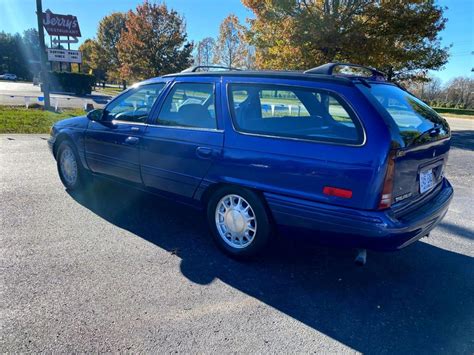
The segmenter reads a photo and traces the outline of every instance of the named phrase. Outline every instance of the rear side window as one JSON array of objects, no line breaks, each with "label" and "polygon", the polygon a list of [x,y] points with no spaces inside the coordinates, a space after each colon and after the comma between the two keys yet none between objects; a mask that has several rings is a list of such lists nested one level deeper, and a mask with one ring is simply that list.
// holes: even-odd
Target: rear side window
[{"label": "rear side window", "polygon": [[228,89],[234,125],[238,131],[255,134],[347,144],[363,144],[363,131],[360,123],[346,103],[335,94],[323,90],[270,84],[230,84]]},{"label": "rear side window", "polygon": [[169,126],[196,128],[204,128],[213,129],[217,128],[216,124],[215,105],[214,85],[210,83],[176,83],[173,87],[166,99],[158,116],[157,124]]},{"label": "rear side window", "polygon": [[372,84],[370,90],[371,94],[374,96],[383,108],[392,118],[399,130],[401,136],[407,146],[426,143],[431,141],[448,137],[450,133],[449,127],[446,121],[427,105],[409,93],[393,85],[379,84]]}]

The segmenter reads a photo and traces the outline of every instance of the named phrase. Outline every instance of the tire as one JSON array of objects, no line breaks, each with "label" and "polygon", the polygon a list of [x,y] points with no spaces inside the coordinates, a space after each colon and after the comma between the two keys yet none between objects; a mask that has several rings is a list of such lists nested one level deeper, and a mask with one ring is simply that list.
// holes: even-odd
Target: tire
[{"label": "tire", "polygon": [[82,166],[80,159],[75,148],[71,142],[66,140],[60,143],[56,156],[57,167],[60,178],[63,184],[68,191],[75,191],[84,188],[89,179],[89,175]]},{"label": "tire", "polygon": [[210,229],[214,239],[220,249],[230,256],[239,259],[244,259],[255,255],[262,251],[270,239],[271,225],[269,217],[264,204],[260,196],[253,192],[247,189],[236,187],[228,186],[219,189],[213,193],[207,204],[207,218]]}]

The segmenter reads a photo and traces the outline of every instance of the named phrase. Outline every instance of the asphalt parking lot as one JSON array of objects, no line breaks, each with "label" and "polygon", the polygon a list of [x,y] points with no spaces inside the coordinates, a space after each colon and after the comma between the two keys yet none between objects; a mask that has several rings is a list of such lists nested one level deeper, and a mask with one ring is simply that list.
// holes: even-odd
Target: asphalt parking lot
[{"label": "asphalt parking lot", "polygon": [[0,135],[0,180],[1,352],[140,352],[306,352],[423,353],[474,353],[474,152],[474,120],[452,120],[453,144],[447,174],[455,188],[455,197],[445,220],[430,236],[401,251],[394,253],[369,253],[366,267],[356,267],[353,262],[354,251],[323,248],[291,236],[277,239],[263,256],[249,263],[239,263],[224,256],[215,248],[208,234],[203,217],[199,212],[121,186],[100,182],[83,194],[70,195],[62,187],[43,135]]}]

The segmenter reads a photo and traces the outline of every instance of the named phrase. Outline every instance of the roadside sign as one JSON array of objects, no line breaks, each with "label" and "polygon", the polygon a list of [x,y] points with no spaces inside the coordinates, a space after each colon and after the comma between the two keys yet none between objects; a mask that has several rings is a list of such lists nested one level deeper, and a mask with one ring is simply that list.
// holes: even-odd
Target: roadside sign
[{"label": "roadside sign", "polygon": [[48,57],[48,61],[66,62],[73,63],[82,63],[82,54],[80,51],[74,50],[56,49],[52,48],[48,48],[47,51]]},{"label": "roadside sign", "polygon": [[72,39],[54,39],[53,38],[52,43],[56,45],[62,43],[70,44],[71,43],[78,43],[79,41],[80,40],[76,37],[72,37]]},{"label": "roadside sign", "polygon": [[49,9],[44,12],[42,17],[43,25],[47,32],[51,36],[68,36],[81,37],[81,34],[78,22],[76,16],[71,15],[67,15],[53,14]]}]

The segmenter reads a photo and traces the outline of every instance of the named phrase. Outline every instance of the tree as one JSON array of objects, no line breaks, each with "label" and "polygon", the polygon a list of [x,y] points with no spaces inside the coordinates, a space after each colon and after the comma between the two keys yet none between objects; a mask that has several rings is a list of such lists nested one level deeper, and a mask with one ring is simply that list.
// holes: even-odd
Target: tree
[{"label": "tree", "polygon": [[431,77],[429,81],[427,83],[423,82],[421,84],[421,93],[420,98],[429,102],[431,102],[435,100],[439,97],[442,92],[442,84],[440,79],[436,77]]},{"label": "tree", "polygon": [[221,64],[228,67],[241,67],[246,55],[246,45],[244,35],[244,27],[239,23],[239,19],[233,14],[229,14],[223,21],[220,26],[219,35],[215,49],[215,55],[214,59],[215,63]]},{"label": "tree", "polygon": [[210,37],[206,37],[197,44],[196,54],[195,59],[195,65],[201,65],[208,66],[213,63],[213,59],[215,48],[215,40]]},{"label": "tree", "polygon": [[127,30],[125,25],[127,16],[126,13],[116,12],[104,17],[100,22],[97,31],[97,42],[101,49],[107,63],[107,73],[109,78],[114,79],[120,79],[119,75],[120,61],[117,45],[120,39],[122,31]]},{"label": "tree", "polygon": [[40,50],[39,35],[37,30],[33,28],[24,31],[22,36],[21,51],[24,63],[29,72],[29,75],[27,75],[23,78],[30,80],[34,76],[39,74],[41,70],[40,61]]},{"label": "tree", "polygon": [[192,60],[191,53],[194,45],[187,41],[184,19],[174,10],[169,10],[165,4],[153,4],[146,1],[137,7],[136,12],[128,11],[126,22],[126,31],[123,31],[117,44],[118,54],[121,65],[120,71],[123,76],[132,79],[142,79],[180,71],[191,65]]},{"label": "tree", "polygon": [[20,78],[28,80],[31,80],[33,74],[29,67],[28,60],[32,58],[28,56],[27,48],[24,44],[24,38],[18,33],[13,34],[2,32],[0,34],[0,73],[6,72],[15,74]]},{"label": "tree", "polygon": [[474,78],[466,77],[456,77],[451,80],[447,85],[444,93],[446,100],[446,102],[457,108],[474,108]]},{"label": "tree", "polygon": [[26,51],[27,59],[31,61],[39,61],[40,46],[39,39],[39,35],[37,30],[33,28],[24,31],[23,34],[22,40]]},{"label": "tree", "polygon": [[438,77],[427,77],[425,81],[413,81],[404,83],[404,85],[408,90],[421,99],[427,102],[434,107],[448,107],[466,109],[470,109],[474,108],[474,78],[460,76],[452,79],[443,85]]},{"label": "tree", "polygon": [[251,26],[250,33],[251,41],[256,47],[256,60],[258,66],[277,69],[308,69],[328,62],[347,61],[376,67],[385,72],[388,78],[400,80],[414,77],[421,71],[440,69],[448,60],[447,48],[441,48],[438,34],[445,26],[446,20],[443,16],[443,9],[432,1],[404,0],[303,0],[296,1],[286,0],[242,0],[243,4],[254,12],[256,19],[250,20]]},{"label": "tree", "polygon": [[96,78],[96,81],[102,81],[104,84],[107,79],[107,72],[109,65],[103,47],[99,45],[97,41],[93,39],[87,39],[78,49],[82,52],[82,71],[89,74],[93,74]]},{"label": "tree", "polygon": [[244,52],[244,57],[242,63],[242,67],[246,69],[253,70],[257,68],[256,64],[255,47],[247,44],[246,45]]},{"label": "tree", "polygon": [[425,77],[420,77],[415,80],[407,80],[399,83],[406,88],[413,94],[419,98],[428,102],[432,102],[438,100],[443,90],[442,82],[439,78],[432,76],[423,76]]}]

